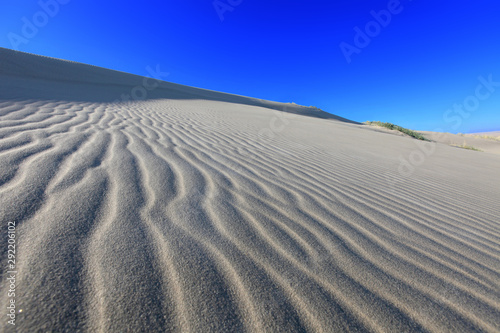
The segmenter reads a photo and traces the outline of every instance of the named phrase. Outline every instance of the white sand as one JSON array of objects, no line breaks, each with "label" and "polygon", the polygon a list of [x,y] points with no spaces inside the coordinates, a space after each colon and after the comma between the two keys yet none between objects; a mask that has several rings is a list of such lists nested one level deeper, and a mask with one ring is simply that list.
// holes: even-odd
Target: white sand
[{"label": "white sand", "polygon": [[425,137],[437,142],[459,148],[464,146],[471,147],[478,149],[486,153],[500,154],[500,134],[494,135],[499,132],[496,132],[468,134],[457,134],[433,132],[427,132],[423,131],[419,132],[425,136]]},{"label": "white sand", "polygon": [[348,331],[403,332],[423,331],[444,332],[500,332],[500,156],[441,145],[410,171],[399,175],[400,158],[415,158],[424,147],[418,140],[379,132],[314,109],[191,88],[164,82],[143,101],[113,103],[123,93],[129,94],[143,78],[95,67],[0,49],[0,193],[2,289],[0,331],[15,332],[6,322],[6,221],[17,221],[17,278],[16,282],[17,332],[341,332]]}]

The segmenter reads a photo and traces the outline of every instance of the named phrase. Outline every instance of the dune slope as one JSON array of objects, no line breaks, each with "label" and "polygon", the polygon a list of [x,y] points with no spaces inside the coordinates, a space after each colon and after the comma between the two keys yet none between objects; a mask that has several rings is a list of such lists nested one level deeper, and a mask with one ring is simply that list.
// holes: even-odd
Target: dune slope
[{"label": "dune slope", "polygon": [[426,137],[437,142],[444,144],[450,145],[456,147],[472,147],[486,153],[500,154],[500,136],[496,135],[496,132],[473,134],[457,134],[434,132],[419,132]]},{"label": "dune slope", "polygon": [[[141,83],[144,78],[85,65],[0,49],[0,215],[3,235],[0,239],[2,280],[0,331],[35,332],[360,332],[500,332],[500,156],[427,143],[375,131],[315,109],[208,91],[163,82],[144,99],[129,102],[115,101]],[[10,299],[7,295],[7,221],[16,222],[16,327],[7,323],[5,310]]]}]

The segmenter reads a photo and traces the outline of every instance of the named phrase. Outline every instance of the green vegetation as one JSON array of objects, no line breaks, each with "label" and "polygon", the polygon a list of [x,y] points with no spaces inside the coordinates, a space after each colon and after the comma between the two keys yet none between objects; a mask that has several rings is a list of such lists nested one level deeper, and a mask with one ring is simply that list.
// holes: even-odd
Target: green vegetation
[{"label": "green vegetation", "polygon": [[457,133],[457,135],[468,137],[476,138],[481,139],[492,140],[496,141],[500,141],[500,136],[496,137],[495,136],[483,135],[465,134],[461,133]]},{"label": "green vegetation", "polygon": [[465,149],[476,151],[478,151],[482,152],[483,151],[479,149],[472,146],[469,146],[465,144],[461,145],[452,145],[452,146]]},{"label": "green vegetation", "polygon": [[478,136],[479,135],[475,135],[473,136],[478,138],[490,140],[500,141],[500,136],[498,137],[490,136],[486,135],[482,135]]},{"label": "green vegetation", "polygon": [[391,123],[376,121],[366,121],[365,124],[383,127],[387,128],[391,130],[395,130],[401,132],[417,139],[427,141],[431,141],[427,139],[424,136],[417,132]]}]

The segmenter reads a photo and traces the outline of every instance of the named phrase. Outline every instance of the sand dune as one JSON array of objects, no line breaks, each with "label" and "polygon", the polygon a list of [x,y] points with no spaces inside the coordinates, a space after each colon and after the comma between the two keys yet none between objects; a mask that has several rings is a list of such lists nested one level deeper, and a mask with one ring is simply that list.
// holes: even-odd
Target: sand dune
[{"label": "sand dune", "polygon": [[492,132],[480,132],[468,134],[466,135],[477,135],[481,136],[483,135],[493,137],[499,137],[500,135],[500,131],[494,131]]},{"label": "sand dune", "polygon": [[456,147],[461,147],[466,146],[475,148],[487,153],[500,154],[500,134],[497,132],[490,132],[470,134],[457,134],[434,132],[421,132],[424,136],[430,139],[440,143],[450,145]]},{"label": "sand dune", "polygon": [[[127,93],[144,80],[140,77],[85,65],[0,49],[0,215],[5,233],[7,221],[17,222],[16,326],[8,325],[4,311],[10,299],[5,291],[7,251],[1,250],[2,287],[0,331],[35,332],[342,332],[359,331],[382,332],[500,332],[500,156],[436,145],[432,153],[403,171],[401,159],[413,161],[428,143],[375,131],[316,109],[214,92],[163,82],[142,101],[116,102],[121,93]],[[2,250],[7,248],[6,236],[1,237]]]}]

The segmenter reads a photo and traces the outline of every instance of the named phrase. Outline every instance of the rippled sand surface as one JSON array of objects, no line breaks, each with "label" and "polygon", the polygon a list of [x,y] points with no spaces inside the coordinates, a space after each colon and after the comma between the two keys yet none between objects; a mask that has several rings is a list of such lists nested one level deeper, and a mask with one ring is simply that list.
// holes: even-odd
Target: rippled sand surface
[{"label": "rippled sand surface", "polygon": [[[121,102],[120,96],[142,86],[144,78],[90,66],[0,49],[0,217],[4,233],[8,221],[16,221],[17,260],[16,314],[16,332],[408,332],[499,332],[500,324],[500,156],[437,144],[430,155],[428,143],[380,132],[311,108],[213,92],[162,82],[143,99]],[[8,296],[2,291],[0,331],[14,332],[5,315]],[[2,290],[6,287],[7,246],[5,234],[1,239]],[[404,170],[400,160],[418,156],[424,159]]]}]

